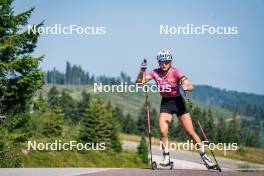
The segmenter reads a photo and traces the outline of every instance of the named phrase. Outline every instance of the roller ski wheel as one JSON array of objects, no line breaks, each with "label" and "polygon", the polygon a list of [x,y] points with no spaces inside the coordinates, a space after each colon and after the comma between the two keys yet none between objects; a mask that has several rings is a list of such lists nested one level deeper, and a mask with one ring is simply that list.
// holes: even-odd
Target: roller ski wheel
[{"label": "roller ski wheel", "polygon": [[169,163],[165,165],[160,163],[159,165],[162,167],[169,167],[171,171],[173,169],[174,165],[174,164],[171,160]]},{"label": "roller ski wheel", "polygon": [[157,168],[157,164],[154,160],[151,164],[151,166],[152,170],[156,170]]},{"label": "roller ski wheel", "polygon": [[222,172],[222,169],[221,168],[218,164],[211,169],[215,170],[219,170],[217,171]]},{"label": "roller ski wheel", "polygon": [[210,167],[206,166],[208,170],[215,170],[221,172],[222,172],[222,170],[219,165],[217,165]]},{"label": "roller ski wheel", "polygon": [[174,166],[174,163],[172,162],[170,162],[170,170],[172,170]]},{"label": "roller ski wheel", "polygon": [[222,172],[222,170],[219,165],[216,165],[215,169],[219,171],[220,172]]}]

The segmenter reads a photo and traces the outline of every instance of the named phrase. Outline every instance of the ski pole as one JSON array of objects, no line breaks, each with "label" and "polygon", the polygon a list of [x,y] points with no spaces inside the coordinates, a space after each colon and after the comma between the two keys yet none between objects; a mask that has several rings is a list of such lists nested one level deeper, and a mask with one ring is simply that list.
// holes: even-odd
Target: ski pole
[{"label": "ski pole", "polygon": [[[208,139],[198,119],[197,123],[200,131],[202,135],[206,141],[207,142],[209,143]],[[217,161],[217,159],[216,159],[214,154],[212,150],[209,149],[215,161],[217,166],[217,171],[218,169],[220,173],[222,170]],[[188,102],[190,102],[190,100],[187,95],[187,91],[184,91],[184,95]]]},{"label": "ski pole", "polygon": [[148,93],[146,93],[146,105],[148,120],[148,130],[149,142],[149,146],[150,154],[151,164],[153,162],[152,157],[152,148],[151,144],[152,146],[151,137],[151,132],[150,117],[149,102],[148,97]]},{"label": "ski pole", "polygon": [[[202,135],[206,141],[207,142],[209,143],[208,139],[198,119],[197,123],[199,127],[200,131]],[[217,169],[221,172],[222,171],[217,161],[213,152],[213,150],[209,149],[216,163],[217,167]]]},{"label": "ski pole", "polygon": [[[150,157],[151,163],[153,162],[152,155],[152,149],[151,134],[151,130],[150,117],[149,102],[148,92],[146,92],[146,107],[148,122],[148,129],[149,145]],[[144,69],[143,78],[147,77],[146,76],[147,61],[148,60],[144,59],[142,64],[141,67],[142,68]],[[146,82],[143,84],[146,85]]]}]

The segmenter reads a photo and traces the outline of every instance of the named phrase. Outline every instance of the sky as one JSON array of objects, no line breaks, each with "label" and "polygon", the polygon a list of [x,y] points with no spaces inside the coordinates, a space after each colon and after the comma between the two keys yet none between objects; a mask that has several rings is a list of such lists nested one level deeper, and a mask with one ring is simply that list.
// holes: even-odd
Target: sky
[{"label": "sky", "polygon": [[[216,1],[208,0],[188,0],[184,1],[174,0],[141,1],[137,0],[132,1],[82,0],[18,0],[13,3],[15,14],[25,11],[31,7],[36,7],[29,21],[31,25],[36,24],[44,20],[44,27],[60,24],[64,26],[74,25],[83,26],[105,26],[106,35],[62,35],[42,34],[39,39],[37,47],[34,52],[34,56],[45,55],[45,59],[40,66],[45,70],[50,70],[54,67],[61,71],[65,71],[66,61],[79,65],[84,69],[96,75],[118,76],[122,70],[135,79],[138,73],[140,64],[144,58],[148,58],[148,71],[158,67],[156,56],[159,50],[170,49],[173,54],[173,65],[185,74],[193,84],[203,84],[225,89],[260,94],[264,95],[263,70],[264,60],[264,35],[263,31],[264,23],[264,1],[260,0],[245,1],[233,0],[235,1],[221,0]],[[160,35],[160,25],[179,26],[185,26],[191,23],[195,26],[207,25],[214,26],[236,26],[238,30],[238,35],[182,35]]]}]

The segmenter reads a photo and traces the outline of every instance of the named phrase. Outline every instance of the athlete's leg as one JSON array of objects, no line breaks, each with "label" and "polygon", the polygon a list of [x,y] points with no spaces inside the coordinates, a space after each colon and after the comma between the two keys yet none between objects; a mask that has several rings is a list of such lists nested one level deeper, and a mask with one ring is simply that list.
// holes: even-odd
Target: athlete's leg
[{"label": "athlete's leg", "polygon": [[201,139],[200,138],[194,130],[191,118],[189,113],[187,113],[183,114],[184,115],[178,117],[179,120],[184,128],[186,132],[194,141],[198,146],[199,148],[202,147]]},{"label": "athlete's leg", "polygon": [[187,113],[183,115],[178,117],[179,120],[182,124],[185,130],[190,137],[195,141],[199,148],[199,152],[207,168],[214,168],[216,165],[216,163],[210,159],[207,155],[204,150],[204,146],[202,146],[201,140],[195,131],[194,131],[191,118],[189,113]]},{"label": "athlete's leg", "polygon": [[160,112],[159,123],[160,135],[160,139],[162,143],[163,155],[163,161],[159,165],[166,166],[170,163],[169,150],[169,146],[168,133],[169,123],[170,123],[172,119],[172,115],[171,114],[162,112],[161,114]]},{"label": "athlete's leg", "polygon": [[160,137],[160,140],[163,142],[165,149],[168,149],[169,142],[168,139],[168,131],[169,123],[170,123],[172,119],[172,115],[168,113],[160,113],[159,120]]}]

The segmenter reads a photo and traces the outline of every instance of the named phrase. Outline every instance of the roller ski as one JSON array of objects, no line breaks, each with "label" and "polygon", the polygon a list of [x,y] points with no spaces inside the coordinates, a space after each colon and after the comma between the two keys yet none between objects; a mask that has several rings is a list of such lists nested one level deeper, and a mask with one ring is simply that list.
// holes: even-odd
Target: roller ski
[{"label": "roller ski", "polygon": [[[200,155],[204,163],[204,164],[208,170],[219,170],[217,171],[222,172],[222,170],[217,161],[212,150],[210,150],[211,153],[214,159],[215,160],[211,160],[205,152],[204,153],[200,153]],[[205,140],[205,141],[209,142],[207,137],[199,121],[197,121],[197,124],[199,128],[200,132]],[[189,103],[190,101],[191,100],[187,97],[187,93],[185,90],[184,92],[185,98],[186,98]]]},{"label": "roller ski", "polygon": [[[207,168],[207,169],[212,170],[219,170],[217,171],[222,172],[222,170],[217,161],[212,150],[210,150],[211,153],[214,159],[214,161],[213,161],[208,157],[206,153],[204,153],[200,154],[204,163]],[[201,133],[203,137],[207,142],[208,140],[208,139],[199,121],[197,123]]]},{"label": "roller ski", "polygon": [[170,160],[169,152],[165,153],[164,151],[163,156],[163,161],[158,164],[162,167],[168,167],[172,170],[174,166],[174,163],[171,161]]},{"label": "roller ski", "polygon": [[205,166],[206,166],[206,168],[210,170],[210,169],[217,170],[216,167],[217,169],[217,164],[209,158],[207,154],[205,153],[201,154],[200,154]]}]

